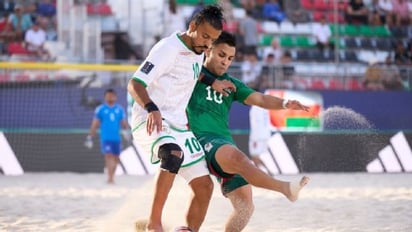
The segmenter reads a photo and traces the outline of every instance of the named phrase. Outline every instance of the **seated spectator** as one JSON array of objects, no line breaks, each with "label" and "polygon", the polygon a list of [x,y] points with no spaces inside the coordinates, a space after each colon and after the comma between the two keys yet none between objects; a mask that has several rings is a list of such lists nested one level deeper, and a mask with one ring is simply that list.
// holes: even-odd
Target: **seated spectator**
[{"label": "seated spectator", "polygon": [[48,17],[52,17],[56,15],[56,6],[50,1],[52,0],[40,0],[40,1],[37,6],[37,13],[43,16]]},{"label": "seated spectator", "polygon": [[380,10],[384,12],[385,17],[383,23],[389,26],[392,26],[393,24],[393,9],[392,0],[379,0],[378,6]]},{"label": "seated spectator", "polygon": [[368,5],[369,11],[369,24],[377,26],[385,24],[386,20],[386,13],[381,7],[379,1],[381,0],[373,0],[369,6]]},{"label": "seated spectator", "polygon": [[233,10],[234,10],[233,4],[232,4],[231,0],[221,0],[219,4],[221,6],[223,10],[223,14],[224,18],[226,21],[226,23],[230,23],[235,20],[234,14]]},{"label": "seated spectator", "polygon": [[280,23],[286,19],[286,15],[285,14],[282,10],[278,1],[279,0],[266,0],[266,1],[263,6],[263,17],[266,19],[274,21],[278,23]]},{"label": "seated spectator", "polygon": [[373,59],[369,61],[369,65],[365,73],[363,83],[362,83],[364,88],[368,90],[383,90],[384,88],[382,81],[382,70],[378,65],[377,60]]},{"label": "seated spectator", "polygon": [[354,23],[368,24],[368,18],[369,12],[362,0],[350,0],[349,4],[346,11],[346,17],[348,22],[353,24]]},{"label": "seated spectator", "polygon": [[410,65],[412,60],[412,55],[406,48],[404,44],[401,40],[400,40],[396,42],[395,47],[394,56],[395,64],[398,65]]},{"label": "seated spectator", "polygon": [[331,49],[335,48],[332,42],[330,42],[330,37],[331,39],[332,33],[330,27],[326,23],[326,17],[323,15],[319,23],[315,23],[312,28],[312,33],[316,40],[317,47],[322,51],[327,48]]},{"label": "seated spectator", "polygon": [[406,0],[392,0],[393,10],[393,11],[395,18],[395,22],[396,26],[408,25],[411,21],[410,20],[410,12],[408,4]]},{"label": "seated spectator", "polygon": [[12,29],[12,25],[10,24],[9,17],[9,13],[7,12],[5,12],[3,17],[0,18],[0,41],[6,43],[13,40],[14,38],[14,34]]},{"label": "seated spectator", "polygon": [[384,87],[385,90],[403,90],[405,89],[402,82],[400,74],[400,70],[398,68],[392,61],[390,56],[388,56],[385,61],[385,62],[382,66],[382,83]]},{"label": "seated spectator", "polygon": [[244,60],[241,65],[242,77],[242,81],[247,85],[252,88],[256,88],[258,83],[258,78],[261,74],[262,70],[262,67],[259,61],[256,53],[246,53],[244,56]]},{"label": "seated spectator", "polygon": [[[267,47],[264,48],[263,53],[263,58],[264,60],[268,58],[270,58],[271,62],[268,63],[278,64],[280,63],[280,59],[283,53],[282,48],[281,48],[277,38],[273,38],[271,44],[271,46]],[[267,57],[270,55],[271,55],[271,57]]]},{"label": "seated spectator", "polygon": [[0,15],[1,13],[0,17],[4,17],[4,14],[7,13],[9,14],[13,12],[14,11],[14,7],[15,5],[14,1],[10,0],[2,0],[4,1],[0,1]]},{"label": "seated spectator", "polygon": [[258,21],[251,16],[252,12],[250,11],[246,11],[246,17],[240,20],[239,26],[238,30],[240,35],[243,39],[242,44],[243,44],[243,48],[241,49],[243,53],[250,53],[248,54],[256,53],[256,51],[259,39],[258,22]]},{"label": "seated spectator", "polygon": [[310,19],[309,12],[302,7],[301,6],[300,1],[293,1],[289,0],[284,2],[284,8],[283,8],[286,13],[287,18],[293,23],[305,23],[310,21]]},{"label": "seated spectator", "polygon": [[14,13],[10,15],[10,21],[17,40],[20,41],[24,40],[24,35],[27,30],[31,28],[32,24],[33,24],[30,15],[25,12],[21,4],[16,4],[14,8]]},{"label": "seated spectator", "polygon": [[46,41],[46,34],[44,30],[40,27],[38,23],[32,24],[32,28],[27,31],[25,35],[25,39],[26,49],[31,53],[42,59],[46,60],[50,59],[50,54],[48,50],[44,48],[44,44]]},{"label": "seated spectator", "polygon": [[292,77],[293,77],[295,73],[295,69],[293,65],[292,64],[292,56],[290,52],[291,51],[285,51],[282,56],[280,60],[281,68],[282,68],[281,72],[283,76],[282,87],[285,88],[293,88],[293,84]]}]

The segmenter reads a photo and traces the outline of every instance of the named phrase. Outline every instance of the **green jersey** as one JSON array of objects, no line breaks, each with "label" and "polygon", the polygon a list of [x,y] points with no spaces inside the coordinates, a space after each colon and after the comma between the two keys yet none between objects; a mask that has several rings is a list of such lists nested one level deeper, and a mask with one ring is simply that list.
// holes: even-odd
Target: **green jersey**
[{"label": "green jersey", "polygon": [[226,97],[212,89],[212,87],[198,81],[196,84],[187,108],[186,109],[189,121],[189,126],[196,136],[200,136],[208,134],[213,134],[223,136],[232,140],[231,134],[229,128],[229,113],[232,103],[236,101],[243,103],[248,96],[255,91],[236,78],[232,77],[226,73],[221,76],[215,76],[204,67],[203,66],[202,71],[205,75],[214,77],[219,80],[230,80],[236,87],[236,92],[232,92]]}]

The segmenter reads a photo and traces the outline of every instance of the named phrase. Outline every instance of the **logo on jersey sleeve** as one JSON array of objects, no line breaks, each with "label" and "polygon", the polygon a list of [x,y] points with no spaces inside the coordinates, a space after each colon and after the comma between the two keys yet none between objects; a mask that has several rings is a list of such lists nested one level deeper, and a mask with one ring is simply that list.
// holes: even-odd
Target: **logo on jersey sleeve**
[{"label": "logo on jersey sleeve", "polygon": [[141,73],[142,72],[146,74],[149,74],[151,70],[152,70],[155,65],[148,61],[146,61],[143,65],[141,69]]}]

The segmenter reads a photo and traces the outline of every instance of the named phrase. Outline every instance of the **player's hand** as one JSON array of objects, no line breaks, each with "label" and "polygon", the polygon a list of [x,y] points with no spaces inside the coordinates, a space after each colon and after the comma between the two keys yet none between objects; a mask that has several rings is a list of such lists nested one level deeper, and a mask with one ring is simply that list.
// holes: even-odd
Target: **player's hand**
[{"label": "player's hand", "polygon": [[286,102],[286,107],[287,109],[298,110],[309,111],[309,107],[300,103],[299,101],[295,100],[288,100],[287,104]]},{"label": "player's hand", "polygon": [[216,91],[220,93],[224,96],[229,96],[230,93],[236,91],[236,87],[231,81],[227,80],[218,80],[216,79],[213,83],[211,87]]},{"label": "player's hand", "polygon": [[86,138],[86,140],[84,142],[84,146],[89,149],[92,149],[93,147],[93,141],[91,136],[89,134]]},{"label": "player's hand", "polygon": [[156,130],[158,134],[162,129],[162,117],[160,111],[153,111],[149,113],[148,114],[146,122],[146,129],[148,134],[151,135],[153,131],[155,131]]}]

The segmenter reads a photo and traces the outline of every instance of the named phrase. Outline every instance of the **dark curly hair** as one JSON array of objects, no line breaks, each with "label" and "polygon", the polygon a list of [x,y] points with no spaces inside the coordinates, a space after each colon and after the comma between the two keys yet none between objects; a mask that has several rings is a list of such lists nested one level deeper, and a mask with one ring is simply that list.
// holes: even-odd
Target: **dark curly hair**
[{"label": "dark curly hair", "polygon": [[223,25],[224,19],[221,6],[216,5],[208,5],[202,9],[192,17],[191,21],[194,21],[196,25],[199,25],[205,22],[209,23],[212,27],[218,30],[222,30],[223,29]]}]

